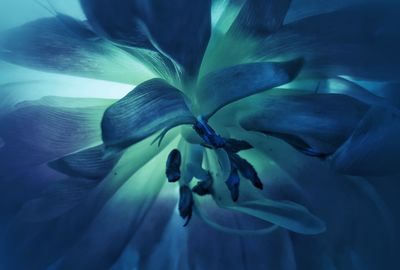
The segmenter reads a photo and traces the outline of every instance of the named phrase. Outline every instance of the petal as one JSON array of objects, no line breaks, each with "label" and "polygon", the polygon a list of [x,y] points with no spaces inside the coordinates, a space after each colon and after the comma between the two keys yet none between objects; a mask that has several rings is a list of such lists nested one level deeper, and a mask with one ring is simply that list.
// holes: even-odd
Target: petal
[{"label": "petal", "polygon": [[[279,229],[267,234],[248,235],[240,236],[231,233],[223,232],[207,225],[204,221],[194,216],[192,222],[187,228],[187,251],[191,255],[187,256],[189,265],[187,269],[208,269],[212,270],[223,269],[230,269],[234,270],[247,269],[261,270],[266,269],[279,269],[292,270],[297,269],[294,254],[292,248],[292,243],[290,234],[287,230]],[[263,226],[262,222],[254,218],[249,217],[234,211],[227,211],[217,207],[213,209],[211,205],[205,204],[201,207],[208,207],[208,214],[220,224],[226,224],[238,231],[248,228],[257,228]],[[210,243],[210,239],[214,239]]]},{"label": "petal", "polygon": [[269,34],[274,32],[281,27],[292,0],[247,0],[241,9],[229,32],[234,33],[238,33],[246,35],[254,35],[262,37],[265,37]]},{"label": "petal", "polygon": [[139,83],[152,77],[152,73],[134,58],[127,53],[119,49],[106,41],[99,39],[85,39],[77,36],[69,31],[67,27],[57,18],[46,18],[30,22],[14,29],[8,30],[1,34],[0,49],[0,58],[9,62],[24,66],[47,71],[78,76],[121,82],[128,83]]},{"label": "petal", "polygon": [[[12,224],[7,231],[7,236],[3,247],[8,260],[3,263],[10,269],[44,269],[61,258],[82,239],[83,247],[86,240],[101,231],[102,235],[99,239],[103,239],[107,244],[96,245],[85,251],[89,253],[102,250],[111,255],[96,256],[95,260],[101,258],[106,260],[105,266],[116,260],[111,254],[111,252],[123,252],[115,247],[124,248],[123,241],[127,244],[130,238],[126,233],[132,232],[127,224],[131,218],[143,217],[144,210],[151,205],[156,191],[160,184],[159,179],[155,178],[152,182],[149,177],[131,178],[132,175],[150,161],[159,153],[176,137],[176,133],[172,131],[166,137],[161,146],[149,145],[153,137],[129,148],[110,174],[97,185],[80,204],[61,216],[44,223],[27,223],[20,220]],[[84,256],[82,252],[76,262],[90,262],[94,257]],[[112,238],[113,234],[119,232],[113,230],[115,224],[120,224],[120,237]],[[162,170],[150,170],[146,168],[145,172],[153,171],[163,173]],[[113,222],[113,226],[106,226],[109,222]],[[165,179],[161,178],[161,183],[165,183]],[[71,253],[75,252],[78,248],[72,249]],[[118,218],[121,222],[114,223]],[[110,242],[116,244],[110,246]],[[160,165],[154,164],[155,168]],[[100,248],[95,251],[94,247]],[[142,191],[152,192],[147,193]]]},{"label": "petal", "polygon": [[265,96],[254,101],[252,105],[254,112],[243,113],[239,120],[242,127],[251,131],[256,131],[282,139],[300,151],[308,155],[324,157],[335,152],[336,150],[350,135],[367,110],[368,106],[348,96],[336,94],[307,94],[303,95],[289,95]]},{"label": "petal", "polygon": [[28,201],[21,209],[18,214],[17,218],[30,222],[41,222],[50,220],[61,215],[74,207],[80,203],[96,185],[96,181],[69,178],[56,182],[46,189],[44,191],[41,197]]},{"label": "petal", "polygon": [[209,39],[211,24],[211,0],[205,0],[188,1],[176,0],[166,2],[161,0],[142,1],[138,0],[132,1],[123,0],[111,3],[110,1],[86,0],[81,0],[82,7],[90,23],[97,32],[115,42],[125,45],[151,49],[155,48],[171,59],[175,61],[185,69],[190,75],[196,75]]},{"label": "petal", "polygon": [[200,114],[209,118],[217,111],[224,106],[239,99],[288,83],[296,77],[301,68],[303,63],[301,59],[297,59],[289,62],[264,62],[244,64],[231,67],[207,74],[200,80],[196,95],[197,108]]},{"label": "petal", "polygon": [[256,201],[250,201],[237,204],[239,205],[226,206],[227,208],[253,216],[265,221],[272,223],[297,233],[306,234],[318,234],[325,231],[325,224],[318,218],[311,213],[304,207],[298,204],[288,201],[275,201],[264,198],[264,199]]},{"label": "petal", "polygon": [[400,169],[398,165],[400,158],[400,112],[397,108],[377,106],[371,108],[358,125],[350,137],[337,151],[332,157],[332,165],[334,169],[342,173],[353,175],[359,175],[368,176],[377,175],[396,174],[400,173]]},{"label": "petal", "polygon": [[[213,174],[213,189],[215,192],[213,198],[219,207],[245,214],[246,215],[264,222],[268,226],[276,225],[292,231],[303,234],[317,234],[322,233],[325,229],[324,223],[317,217],[310,212],[302,205],[289,201],[277,201],[266,198],[247,181],[241,181],[240,190],[240,199],[236,202],[232,202],[229,191],[227,191],[223,180],[226,178],[218,172]],[[213,155],[209,155],[207,160],[210,172],[215,172],[219,167],[217,158]]]},{"label": "petal", "polygon": [[279,31],[266,39],[259,54],[266,59],[304,57],[306,61],[305,70],[315,74],[323,74],[331,76],[347,75],[359,78],[397,80],[399,76],[398,64],[400,60],[400,55],[397,49],[400,45],[400,36],[397,28],[399,13],[398,3],[382,3],[375,4],[367,3],[356,5],[336,11],[307,18],[286,25]]},{"label": "petal", "polygon": [[87,104],[91,104],[95,106],[74,107],[72,104],[77,100],[72,98],[60,100],[70,102],[70,107],[59,107],[57,102],[47,102],[53,100],[61,101],[55,97],[47,101],[43,100],[20,103],[13,110],[0,117],[0,136],[5,144],[0,149],[0,157],[2,161],[2,165],[0,168],[0,174],[4,180],[20,174],[32,167],[39,165],[97,143],[101,142],[101,137],[99,124],[107,103],[98,102],[89,99]]},{"label": "petal", "polygon": [[81,177],[91,179],[101,179],[105,177],[112,169],[116,164],[120,158],[122,154],[110,155],[105,155],[104,148],[103,144],[74,153],[70,154],[49,163],[50,167],[58,171],[73,177]]},{"label": "petal", "polygon": [[108,108],[104,114],[102,122],[102,136],[106,148],[124,148],[141,140],[162,129],[169,129],[178,125],[194,123],[195,120],[188,108],[185,102],[185,95],[178,90],[160,79],[152,79],[141,84],[123,98]]},{"label": "petal", "polygon": [[367,104],[387,104],[387,102],[382,98],[373,94],[366,89],[359,85],[355,83],[345,79],[339,77],[333,78],[320,81],[317,88],[316,93],[334,93],[346,95],[350,96],[363,102]]},{"label": "petal", "polygon": [[[165,198],[159,198],[159,194],[166,182],[163,170],[155,170],[152,168],[161,166],[170,150],[162,153],[162,157],[155,158],[145,165],[132,176],[129,179],[104,206],[90,226],[87,232],[64,258],[59,269],[109,269],[119,257],[126,246],[141,226],[149,211],[158,211],[162,209],[167,213],[172,214],[172,210],[175,205],[170,203],[176,201]],[[163,208],[159,206],[165,204]]]}]

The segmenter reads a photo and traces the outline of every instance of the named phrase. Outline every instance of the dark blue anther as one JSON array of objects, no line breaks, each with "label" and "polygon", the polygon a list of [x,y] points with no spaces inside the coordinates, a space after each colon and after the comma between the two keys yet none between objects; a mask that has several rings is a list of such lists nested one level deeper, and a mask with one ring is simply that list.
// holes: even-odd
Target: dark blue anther
[{"label": "dark blue anther", "polygon": [[180,171],[181,159],[181,155],[178,149],[175,149],[170,152],[166,164],[166,175],[169,182],[175,182],[179,180],[181,175]]},{"label": "dark blue anther", "polygon": [[180,187],[180,191],[179,206],[178,205],[180,216],[184,219],[186,219],[184,226],[187,226],[192,216],[192,210],[194,202],[193,201],[193,197],[191,189],[188,186],[184,185]]},{"label": "dark blue anther", "polygon": [[221,148],[225,146],[226,142],[224,138],[219,135],[210,127],[205,119],[204,120],[202,116],[198,116],[196,123],[193,126],[193,128],[209,147],[216,148]]},{"label": "dark blue anther", "polygon": [[263,185],[260,179],[259,178],[257,173],[253,166],[246,160],[242,158],[238,155],[233,153],[230,157],[232,162],[237,168],[243,177],[244,177],[250,180],[255,187],[262,190],[263,189]]},{"label": "dark blue anther", "polygon": [[237,169],[235,165],[236,164],[231,163],[231,170],[230,174],[228,178],[225,182],[231,194],[231,196],[232,200],[236,202],[238,200],[239,196],[239,190],[240,180]]}]

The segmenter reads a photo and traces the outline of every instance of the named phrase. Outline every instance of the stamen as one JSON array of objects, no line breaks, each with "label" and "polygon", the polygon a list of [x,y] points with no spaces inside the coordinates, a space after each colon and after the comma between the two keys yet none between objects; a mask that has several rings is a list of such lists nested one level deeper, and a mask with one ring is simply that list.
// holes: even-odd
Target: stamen
[{"label": "stamen", "polygon": [[168,156],[166,166],[166,175],[169,183],[170,182],[175,182],[179,180],[181,176],[180,170],[181,160],[181,155],[179,150],[177,149],[173,149]]},{"label": "stamen", "polygon": [[[223,138],[212,129],[201,115],[193,126],[193,128],[196,132],[204,141],[203,147],[213,149],[218,152],[221,151],[226,157],[227,167],[230,163],[230,173],[225,182],[230,192],[231,198],[235,203],[239,198],[240,174],[251,181],[254,186],[259,189],[263,189],[263,185],[254,167],[246,160],[238,155],[237,152],[253,148],[248,142],[241,140]],[[201,179],[192,189],[187,185],[191,179],[185,183],[181,182],[179,204],[179,210],[181,218],[186,219],[184,226],[187,226],[192,216],[192,209],[194,205],[193,192],[200,196],[209,195],[214,193],[213,186],[213,180],[209,171],[205,171],[201,166],[201,160],[197,160],[195,165],[192,160],[185,161],[185,170],[189,170],[191,177],[195,177]],[[181,154],[178,149],[174,149],[170,153],[167,160],[166,173],[169,182],[177,182],[181,177],[180,167],[182,159]]]},{"label": "stamen", "polygon": [[186,185],[184,185],[180,187],[180,191],[179,206],[178,206],[181,218],[186,219],[185,225],[184,223],[183,227],[187,226],[192,216],[193,204],[193,199],[192,190]]}]

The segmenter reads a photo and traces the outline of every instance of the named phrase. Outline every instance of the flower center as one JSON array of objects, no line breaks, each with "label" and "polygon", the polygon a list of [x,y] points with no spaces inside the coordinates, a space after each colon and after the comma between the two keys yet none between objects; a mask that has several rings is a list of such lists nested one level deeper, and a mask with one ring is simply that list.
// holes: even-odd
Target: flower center
[{"label": "flower center", "polygon": [[[236,202],[239,197],[240,174],[243,177],[251,181],[254,186],[259,189],[263,189],[263,185],[254,167],[246,160],[236,154],[240,151],[253,148],[248,142],[229,138],[225,138],[216,133],[203,117],[199,116],[192,128],[200,137],[202,141],[201,145],[206,148],[213,149],[221,149],[226,152],[229,159],[231,171],[225,183],[230,192],[232,200]],[[182,218],[186,220],[185,227],[191,219],[192,213],[192,209],[194,204],[193,197],[193,192],[200,196],[209,195],[215,195],[213,188],[213,180],[210,172],[206,172],[204,177],[191,189],[185,182],[181,184],[180,188],[179,211]],[[174,148],[170,153],[167,159],[166,166],[166,175],[169,182],[177,182],[181,177],[181,171],[182,159],[180,151]],[[197,164],[201,169],[201,164]],[[189,167],[185,169],[193,169]]]}]

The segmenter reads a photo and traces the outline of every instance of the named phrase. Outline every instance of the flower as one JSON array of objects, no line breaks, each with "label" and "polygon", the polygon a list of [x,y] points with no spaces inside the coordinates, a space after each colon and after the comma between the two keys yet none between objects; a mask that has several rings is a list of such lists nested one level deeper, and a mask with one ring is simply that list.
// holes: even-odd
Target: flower
[{"label": "flower", "polygon": [[[49,6],[54,16],[36,20],[4,32],[0,41],[0,58],[12,63],[46,71],[137,85],[120,100],[55,97],[36,98],[58,93],[42,88],[47,84],[39,82],[41,93],[16,93],[14,89],[34,88],[34,82],[20,82],[3,85],[5,93],[1,112],[0,145],[3,183],[7,202],[5,223],[7,228],[2,244],[1,261],[5,269],[126,269],[177,269],[394,269],[397,233],[393,228],[398,222],[396,201],[390,191],[398,185],[400,145],[400,114],[397,99],[384,98],[398,83],[399,37],[396,27],[398,4],[354,1],[333,1],[328,5],[305,1],[147,0],[117,0],[80,0],[84,18],[80,20]],[[75,83],[69,96],[85,92],[85,84]],[[29,193],[23,195],[15,180]],[[385,184],[375,183],[378,176]],[[180,221],[175,209],[185,221]]]}]

